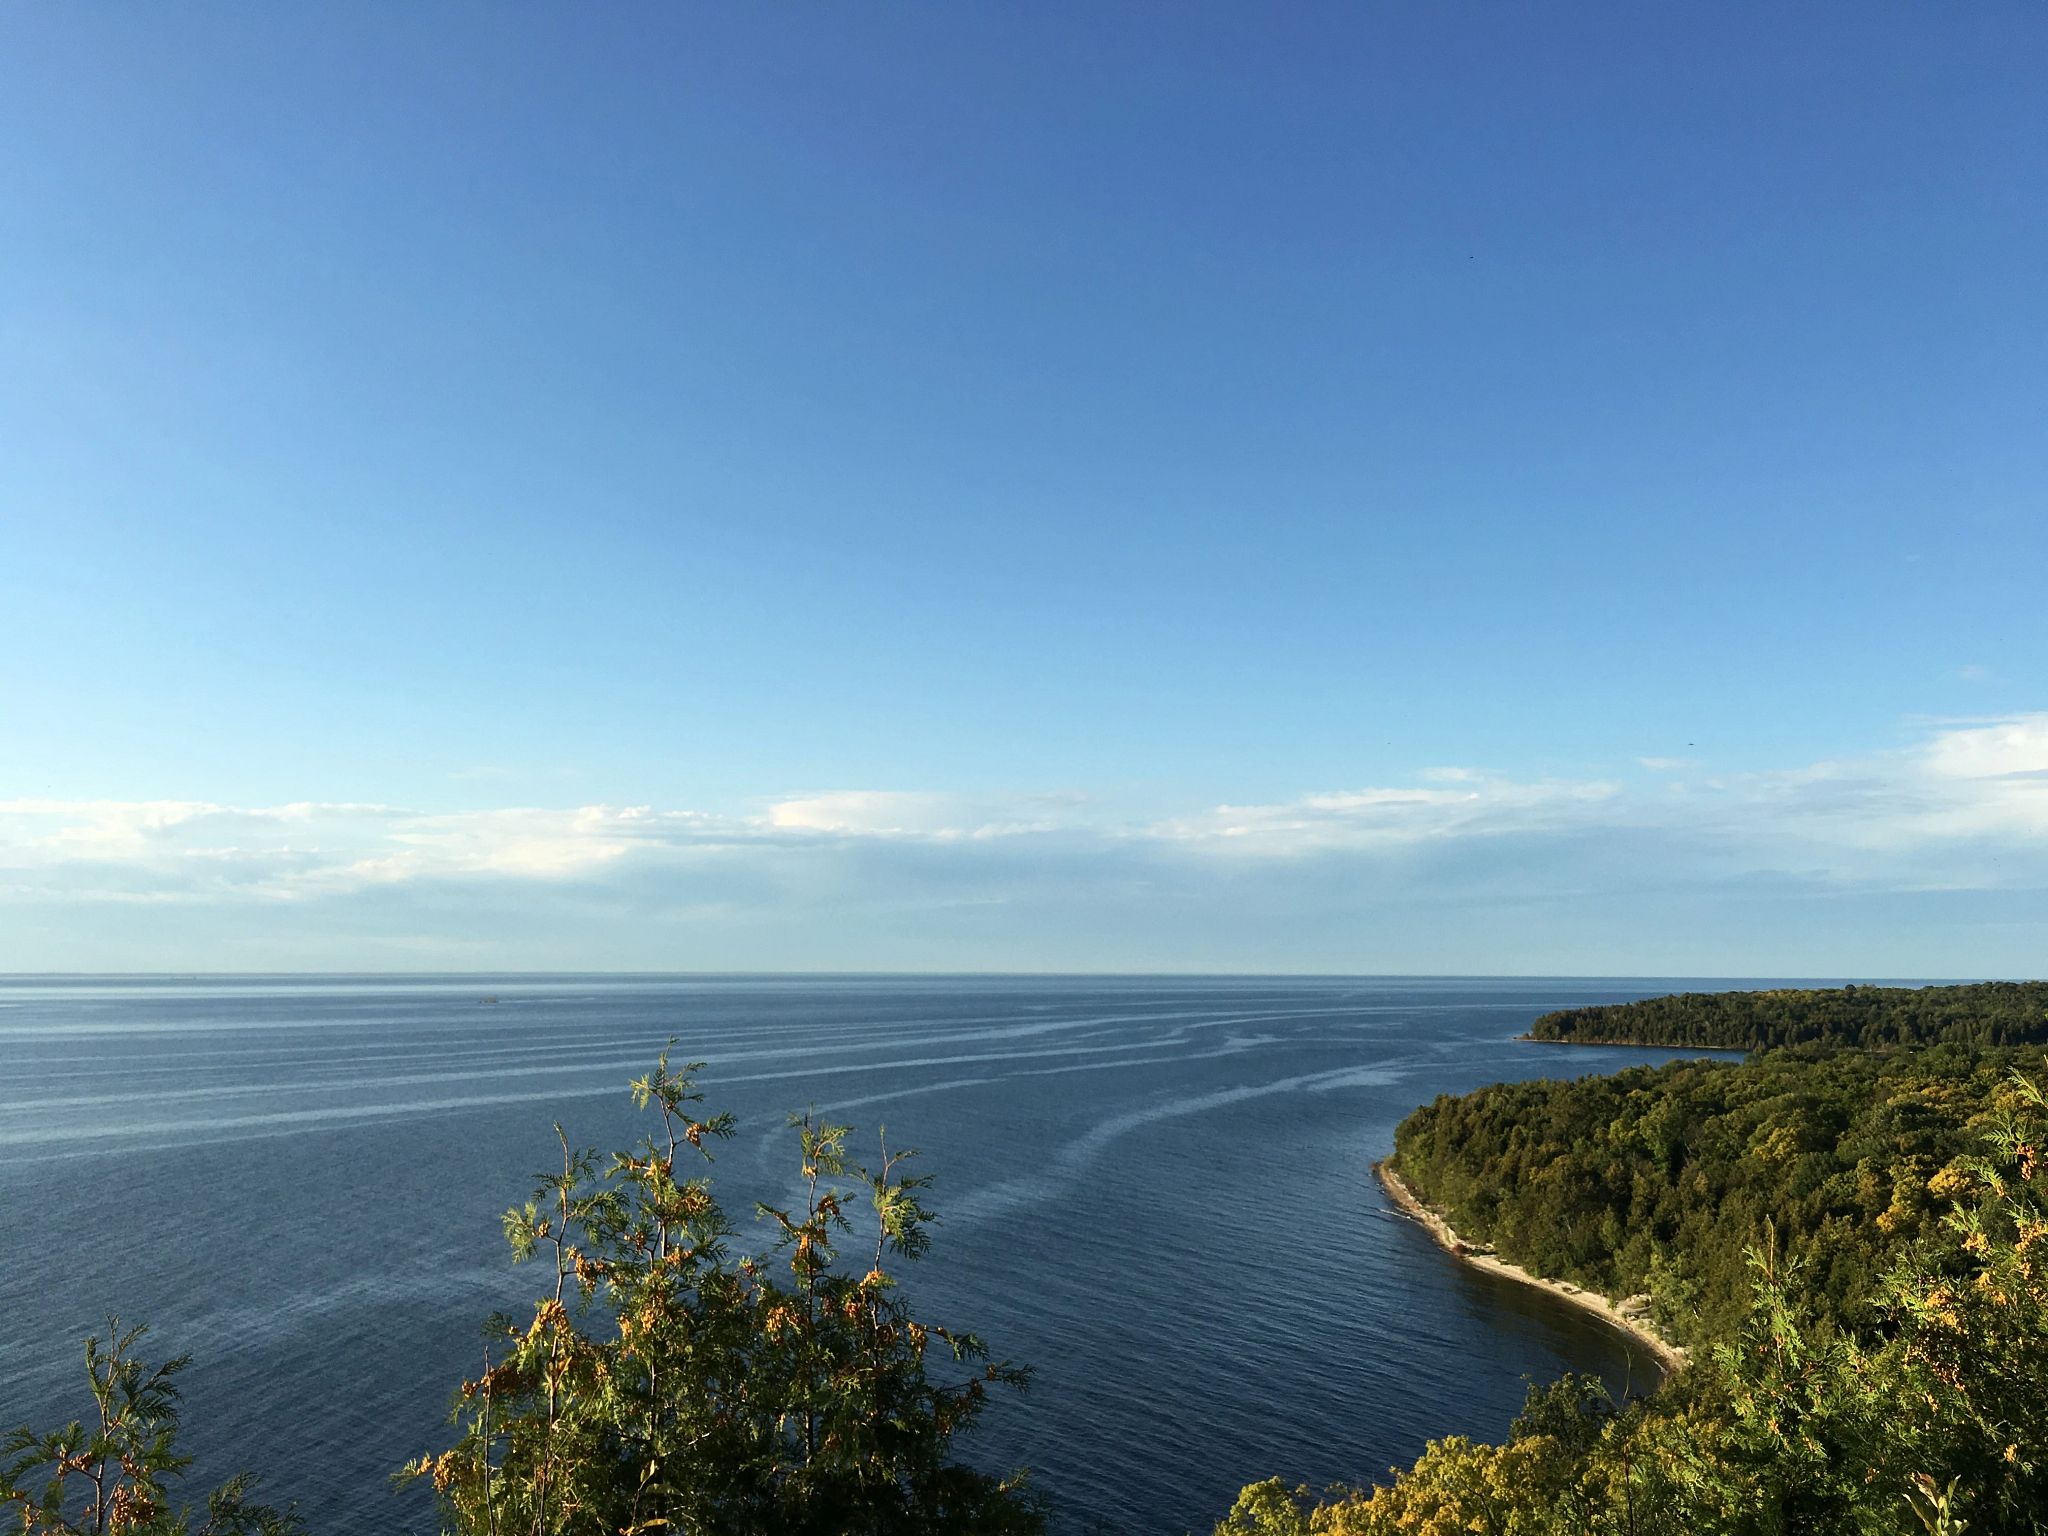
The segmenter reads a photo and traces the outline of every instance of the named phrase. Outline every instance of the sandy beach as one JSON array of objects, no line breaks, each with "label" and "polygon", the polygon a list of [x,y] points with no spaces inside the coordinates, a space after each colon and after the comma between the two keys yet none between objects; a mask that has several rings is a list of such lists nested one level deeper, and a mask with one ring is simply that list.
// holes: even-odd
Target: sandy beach
[{"label": "sandy beach", "polygon": [[1578,1038],[1558,1039],[1523,1034],[1512,1037],[1516,1043],[1532,1043],[1561,1046],[1573,1046],[1618,1049],[1648,1049],[1744,1056],[1750,1054],[1751,1048],[1744,1046],[1684,1045],[1657,1044],[1633,1040]]},{"label": "sandy beach", "polygon": [[1654,1332],[1642,1303],[1632,1298],[1620,1305],[1603,1295],[1566,1282],[1545,1278],[1496,1257],[1490,1249],[1465,1242],[1442,1215],[1424,1203],[1384,1160],[1373,1166],[1396,1209],[1424,1225],[1441,1245],[1463,1261],[1490,1272],[1547,1291],[1599,1317],[1640,1343],[1667,1375],[1685,1365],[1687,1352]]}]

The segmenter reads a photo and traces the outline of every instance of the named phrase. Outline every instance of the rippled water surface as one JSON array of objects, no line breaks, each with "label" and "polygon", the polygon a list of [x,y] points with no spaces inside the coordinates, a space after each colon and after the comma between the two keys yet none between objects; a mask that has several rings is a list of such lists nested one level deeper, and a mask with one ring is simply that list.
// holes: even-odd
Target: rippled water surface
[{"label": "rippled water surface", "polygon": [[1632,1368],[1620,1338],[1576,1310],[1459,1266],[1389,1210],[1369,1171],[1402,1115],[1427,1098],[1507,1078],[1603,1071],[1667,1054],[1533,1046],[1511,1039],[1547,1008],[1676,990],[1683,982],[1262,979],[662,978],[366,979],[0,981],[0,1425],[81,1413],[79,1342],[108,1311],[150,1322],[162,1351],[191,1353],[186,1415],[198,1482],[247,1465],[304,1507],[316,1532],[427,1530],[431,1513],[385,1481],[406,1456],[443,1444],[450,1390],[480,1363],[482,1318],[533,1299],[540,1276],[509,1265],[497,1220],[555,1155],[554,1121],[578,1143],[624,1147],[639,1131],[623,1090],[672,1035],[742,1134],[719,1159],[720,1190],[735,1213],[785,1193],[795,1160],[785,1113],[811,1106],[923,1149],[942,1223],[914,1282],[920,1313],[972,1328],[1038,1374],[1030,1394],[991,1411],[970,1450],[988,1465],[1029,1464],[1065,1530],[1205,1531],[1246,1480],[1368,1480],[1443,1433],[1499,1434],[1521,1402],[1525,1377],[1596,1367],[1620,1382]]}]

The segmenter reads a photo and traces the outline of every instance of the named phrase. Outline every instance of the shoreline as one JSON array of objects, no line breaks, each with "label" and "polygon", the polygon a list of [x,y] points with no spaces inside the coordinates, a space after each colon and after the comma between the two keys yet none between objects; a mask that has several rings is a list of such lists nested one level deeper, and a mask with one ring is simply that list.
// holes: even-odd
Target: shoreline
[{"label": "shoreline", "polygon": [[1511,1038],[1517,1043],[1533,1043],[1563,1046],[1582,1046],[1586,1047],[1666,1050],[1685,1052],[1705,1052],[1749,1055],[1753,1048],[1742,1046],[1682,1045],[1661,1044],[1643,1041],[1581,1038],[1559,1039],[1540,1037],[1524,1033]]},{"label": "shoreline", "polygon": [[1686,1364],[1688,1351],[1661,1337],[1641,1314],[1601,1294],[1562,1281],[1546,1278],[1496,1257],[1489,1249],[1477,1248],[1463,1240],[1443,1216],[1423,1202],[1384,1159],[1373,1163],[1374,1171],[1398,1213],[1423,1225],[1440,1245],[1458,1259],[1477,1268],[1543,1290],[1598,1317],[1647,1350],[1666,1379]]}]

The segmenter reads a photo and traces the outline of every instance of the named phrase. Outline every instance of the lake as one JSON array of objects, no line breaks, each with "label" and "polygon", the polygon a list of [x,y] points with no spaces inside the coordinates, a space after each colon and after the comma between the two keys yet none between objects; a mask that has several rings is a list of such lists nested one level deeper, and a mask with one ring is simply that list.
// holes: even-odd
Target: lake
[{"label": "lake", "polygon": [[262,1473],[271,1496],[298,1498],[314,1532],[431,1530],[431,1508],[386,1481],[406,1457],[446,1445],[450,1393],[482,1360],[481,1321],[496,1308],[528,1309],[544,1275],[510,1265],[498,1220],[558,1154],[553,1123],[579,1144],[623,1148],[643,1130],[624,1090],[670,1039],[741,1133],[719,1153],[718,1191],[736,1217],[790,1192],[797,1160],[787,1112],[815,1109],[922,1152],[940,1224],[910,1283],[919,1316],[971,1329],[1037,1374],[1028,1396],[999,1401],[964,1448],[978,1464],[1030,1467],[1062,1531],[1205,1532],[1248,1480],[1371,1480],[1445,1433],[1499,1436],[1534,1378],[1593,1368],[1619,1386],[1655,1379],[1619,1336],[1577,1309],[1458,1264],[1389,1207],[1370,1171],[1402,1116],[1431,1097],[1505,1079],[1606,1071],[1679,1053],[1538,1046],[1513,1040],[1543,1010],[1731,982],[1388,978],[579,977],[0,979],[1,1428],[84,1412],[79,1343],[109,1312],[150,1323],[157,1353],[188,1353],[185,1448],[199,1455],[192,1494],[243,1465]]}]

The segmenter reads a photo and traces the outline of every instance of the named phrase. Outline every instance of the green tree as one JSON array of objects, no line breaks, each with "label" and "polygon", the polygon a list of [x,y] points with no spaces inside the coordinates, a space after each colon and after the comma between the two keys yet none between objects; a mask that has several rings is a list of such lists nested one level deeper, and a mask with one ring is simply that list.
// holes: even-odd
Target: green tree
[{"label": "green tree", "polygon": [[1992,1120],[1985,1155],[1964,1162],[1954,1203],[1943,1224],[1955,1245],[1939,1258],[1898,1269],[1884,1286],[1888,1319],[1899,1336],[1887,1360],[1890,1393],[1906,1411],[1897,1423],[1916,1481],[1915,1506],[1924,1520],[1974,1532],[2048,1530],[2048,1100],[2041,1083],[2015,1071],[2009,1096]]},{"label": "green tree", "polygon": [[1873,1504],[1894,1515],[1902,1514],[1903,1477],[1873,1477],[1889,1460],[1884,1412],[1895,1409],[1872,1377],[1873,1360],[1838,1330],[1814,1318],[1799,1300],[1800,1267],[1780,1261],[1770,1233],[1765,1247],[1749,1254],[1756,1281],[1750,1315],[1734,1337],[1714,1349],[1727,1403],[1723,1452],[1728,1480],[1739,1487],[1749,1511],[1747,1526],[1762,1536],[1813,1536],[1869,1529],[1865,1513]]},{"label": "green tree", "polygon": [[1214,1527],[1214,1536],[1310,1536],[1310,1501],[1306,1487],[1290,1488],[1278,1477],[1243,1487],[1228,1515]]},{"label": "green tree", "polygon": [[91,1421],[75,1420],[57,1431],[40,1434],[25,1426],[12,1431],[0,1448],[0,1506],[14,1515],[27,1536],[293,1536],[304,1529],[294,1509],[280,1510],[251,1501],[256,1479],[245,1472],[210,1495],[203,1516],[171,1503],[170,1484],[184,1473],[192,1459],[176,1450],[180,1394],[174,1379],[189,1363],[183,1356],[152,1366],[135,1356],[146,1327],[123,1330],[117,1319],[109,1319],[106,1336],[86,1340],[85,1359],[95,1413]]},{"label": "green tree", "polygon": [[[996,1478],[953,1460],[953,1438],[973,1425],[995,1387],[1023,1388],[1026,1372],[991,1358],[980,1340],[911,1317],[890,1265],[917,1258],[929,1245],[926,1178],[904,1174],[911,1155],[881,1144],[872,1171],[849,1161],[847,1127],[796,1120],[804,1200],[793,1208],[757,1207],[776,1232],[779,1265],[733,1254],[735,1230],[713,1192],[707,1170],[714,1146],[735,1133],[730,1115],[704,1116],[690,1067],[672,1073],[666,1057],[631,1089],[637,1106],[658,1115],[659,1131],[606,1166],[562,1140],[563,1162],[504,1223],[516,1259],[545,1258],[554,1276],[528,1324],[496,1318],[483,1373],[460,1389],[455,1446],[410,1464],[403,1476],[432,1480],[449,1530],[461,1536],[639,1536],[647,1531],[712,1536],[851,1536],[1039,1532],[1043,1514],[1018,1477]],[[864,1206],[868,1235],[856,1238],[853,1215]]]}]

